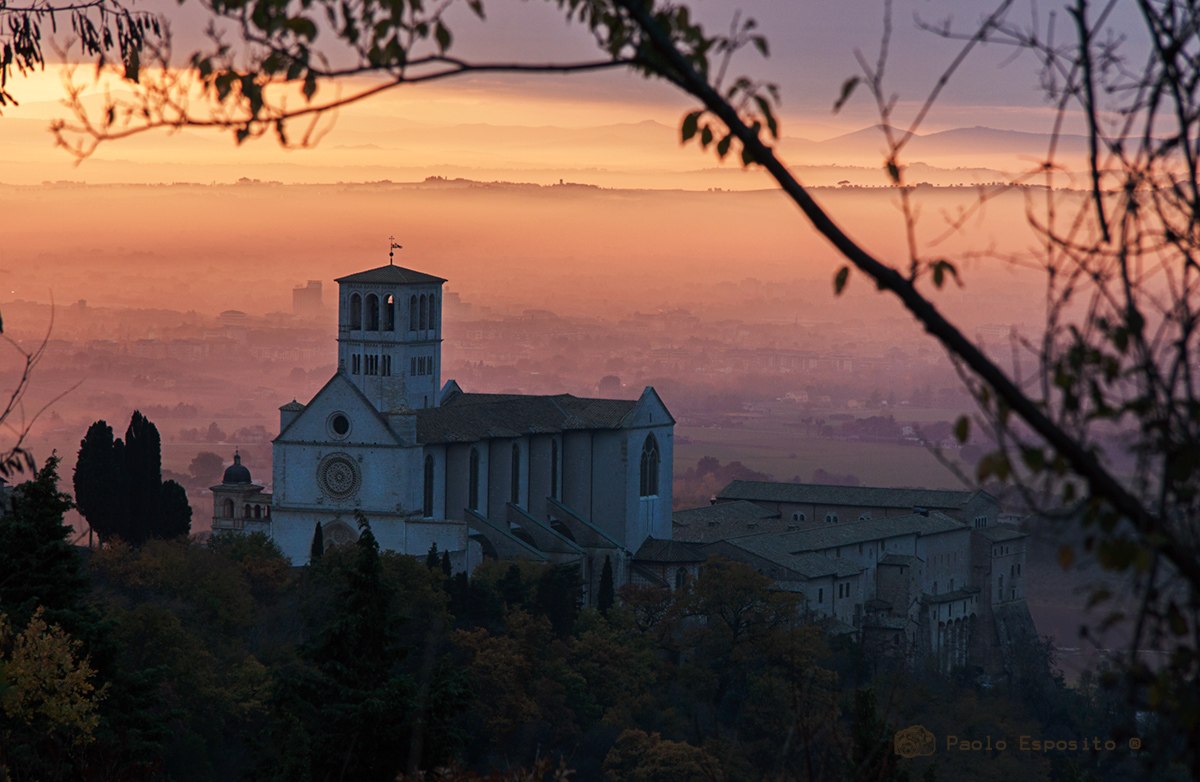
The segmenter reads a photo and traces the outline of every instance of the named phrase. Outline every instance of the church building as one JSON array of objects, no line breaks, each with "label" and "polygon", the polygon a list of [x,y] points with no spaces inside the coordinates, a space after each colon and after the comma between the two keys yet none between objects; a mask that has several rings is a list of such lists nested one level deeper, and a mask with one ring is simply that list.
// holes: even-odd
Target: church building
[{"label": "church building", "polygon": [[338,371],[306,405],[294,400],[280,408],[280,432],[273,442],[273,493],[264,493],[239,461],[214,488],[213,532],[264,529],[296,565],[307,563],[318,523],[327,546],[356,540],[355,511],[365,514],[382,548],[423,557],[433,544],[450,553],[455,570],[472,569],[484,556],[518,557],[547,562],[580,564],[586,592],[596,589],[606,558],[611,564],[617,585],[627,581],[633,553],[649,538],[671,538],[673,418],[651,386],[636,400],[592,399],[563,394],[545,396],[466,393],[452,380],[441,385],[442,278],[389,264],[338,279]]}]

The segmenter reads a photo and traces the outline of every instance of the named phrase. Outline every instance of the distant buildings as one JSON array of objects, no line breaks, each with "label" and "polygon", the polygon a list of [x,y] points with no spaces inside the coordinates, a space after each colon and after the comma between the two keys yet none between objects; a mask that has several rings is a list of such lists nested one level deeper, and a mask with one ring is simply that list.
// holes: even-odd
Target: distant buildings
[{"label": "distant buildings", "polygon": [[322,289],[322,282],[318,280],[309,280],[306,286],[298,286],[293,289],[293,314],[299,317],[314,317],[319,315],[323,312]]},{"label": "distant buildings", "polygon": [[[1037,638],[1024,598],[1026,535],[1013,527],[997,525],[998,501],[983,491],[939,491],[736,481],[720,491],[713,505],[675,512],[673,519],[673,562],[658,561],[658,571],[673,568],[677,578],[661,578],[670,587],[695,568],[695,562],[714,554],[747,563],[776,581],[780,588],[803,594],[809,615],[830,620],[878,654],[908,662],[931,661],[944,670],[968,664],[993,674],[1003,670],[1013,645]],[[650,542],[645,552],[662,560],[658,542]]]}]

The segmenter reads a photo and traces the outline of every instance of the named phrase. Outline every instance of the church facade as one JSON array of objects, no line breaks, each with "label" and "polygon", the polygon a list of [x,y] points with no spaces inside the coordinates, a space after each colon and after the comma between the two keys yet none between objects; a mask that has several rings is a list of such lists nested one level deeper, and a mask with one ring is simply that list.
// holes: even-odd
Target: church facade
[{"label": "church facade", "polygon": [[[222,484],[214,487],[214,532],[264,529],[296,565],[307,563],[318,523],[327,546],[356,540],[355,511],[363,512],[382,548],[422,557],[435,543],[439,551],[450,551],[456,569],[470,569],[486,555],[580,564],[586,591],[596,587],[606,558],[619,584],[627,580],[632,554],[649,538],[665,539],[671,536],[671,493],[674,420],[652,387],[635,400],[591,399],[565,394],[542,396],[465,393],[453,380],[441,385],[442,278],[390,265],[339,278],[338,371],[306,405],[294,400],[280,408],[280,432],[273,442],[273,491],[269,495],[251,481],[245,467],[227,470]],[[254,500],[265,507],[253,518]]]}]

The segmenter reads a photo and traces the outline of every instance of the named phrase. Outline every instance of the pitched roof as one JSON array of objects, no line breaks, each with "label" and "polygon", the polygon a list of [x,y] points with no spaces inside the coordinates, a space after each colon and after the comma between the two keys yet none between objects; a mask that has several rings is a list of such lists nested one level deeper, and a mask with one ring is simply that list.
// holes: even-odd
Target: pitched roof
[{"label": "pitched roof", "polygon": [[1001,542],[1023,537],[1027,537],[1027,534],[1013,527],[1005,526],[991,526],[973,530],[993,542]]},{"label": "pitched roof", "polygon": [[976,495],[976,491],[908,489],[877,487],[864,487],[735,480],[716,494],[719,499],[830,505],[841,505],[874,507],[958,509]]},{"label": "pitched roof", "polygon": [[360,272],[336,279],[336,283],[366,283],[389,284],[438,284],[446,282],[446,279],[398,266],[387,265]]},{"label": "pitched roof", "polygon": [[417,439],[421,444],[438,443],[471,442],[494,438],[509,438],[542,433],[556,433],[570,430],[619,429],[628,415],[638,404],[638,400],[611,400],[578,398],[568,394],[541,396],[463,393],[452,397],[442,406],[417,411]]},{"label": "pitched roof", "polygon": [[[763,535],[776,538],[781,546],[793,553],[810,552],[912,534],[924,535],[968,529],[963,523],[937,511],[932,511],[929,515],[915,514],[827,525],[786,533],[767,533]],[[736,544],[747,537],[730,541]]]},{"label": "pitched roof", "polygon": [[780,518],[780,512],[766,509],[749,501],[733,501],[686,509],[673,512],[672,519],[674,524],[684,526],[696,524],[719,523],[737,521]]},{"label": "pitched roof", "polygon": [[840,558],[834,558],[812,553],[794,553],[782,539],[785,536],[778,533],[762,533],[718,542],[712,549],[719,550],[726,544],[780,565],[808,579],[830,576],[844,577],[856,575],[860,572],[860,568],[847,560]]},{"label": "pitched roof", "polygon": [[892,553],[886,555],[879,560],[878,564],[882,566],[915,566],[922,564],[922,560],[915,556]]},{"label": "pitched roof", "polygon": [[680,541],[672,540],[661,540],[653,538],[647,538],[635,553],[633,558],[635,562],[681,563],[688,562],[704,562],[706,557],[697,552],[694,546]]}]

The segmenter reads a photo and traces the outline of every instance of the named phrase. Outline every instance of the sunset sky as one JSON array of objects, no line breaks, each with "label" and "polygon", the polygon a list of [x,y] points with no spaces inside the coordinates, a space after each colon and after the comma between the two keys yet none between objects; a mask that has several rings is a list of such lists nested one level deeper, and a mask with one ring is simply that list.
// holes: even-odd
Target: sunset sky
[{"label": "sunset sky", "polygon": [[[761,175],[739,176],[730,171],[708,178],[694,174],[719,167],[713,155],[678,146],[678,125],[692,103],[670,86],[621,72],[585,75],[478,76],[402,88],[346,109],[325,123],[329,131],[316,150],[288,152],[268,137],[237,148],[229,135],[211,131],[155,132],[103,146],[83,166],[52,146],[47,126],[52,118],[67,118],[59,74],[50,70],[12,84],[22,106],[6,109],[0,123],[0,182],[17,185],[62,180],[90,182],[230,182],[244,176],[289,182],[416,181],[434,175],[551,183],[563,178],[613,187],[769,187]],[[835,163],[870,166],[883,184],[878,165],[879,138],[868,139],[859,158],[851,159],[799,148],[804,141],[824,141],[871,126],[879,117],[866,91],[861,89],[839,115],[830,110],[844,80],[859,72],[855,50],[874,63],[883,25],[882,4],[863,0],[842,3],[759,0],[741,3],[707,0],[695,8],[710,29],[724,29],[738,10],[758,20],[772,47],[766,61],[750,49],[737,57],[731,71],[779,83],[784,139],[780,151],[794,167]],[[1032,58],[1014,55],[1008,47],[979,48],[958,72],[920,132],[976,126],[1045,133],[1051,119]],[[585,30],[567,24],[550,2],[492,2],[485,23],[456,8],[454,54],[480,61],[567,61],[595,58],[596,50]],[[887,79],[898,100],[897,124],[906,123],[960,45],[915,28],[915,16],[934,23],[952,14],[957,25],[968,26],[992,7],[988,5],[904,0],[896,3]],[[177,52],[186,53],[199,44],[203,20],[195,3],[169,7]],[[1018,170],[1022,160],[1011,157],[982,164]],[[93,69],[81,66],[76,78],[87,82]],[[982,165],[960,157],[940,164]]]}]

